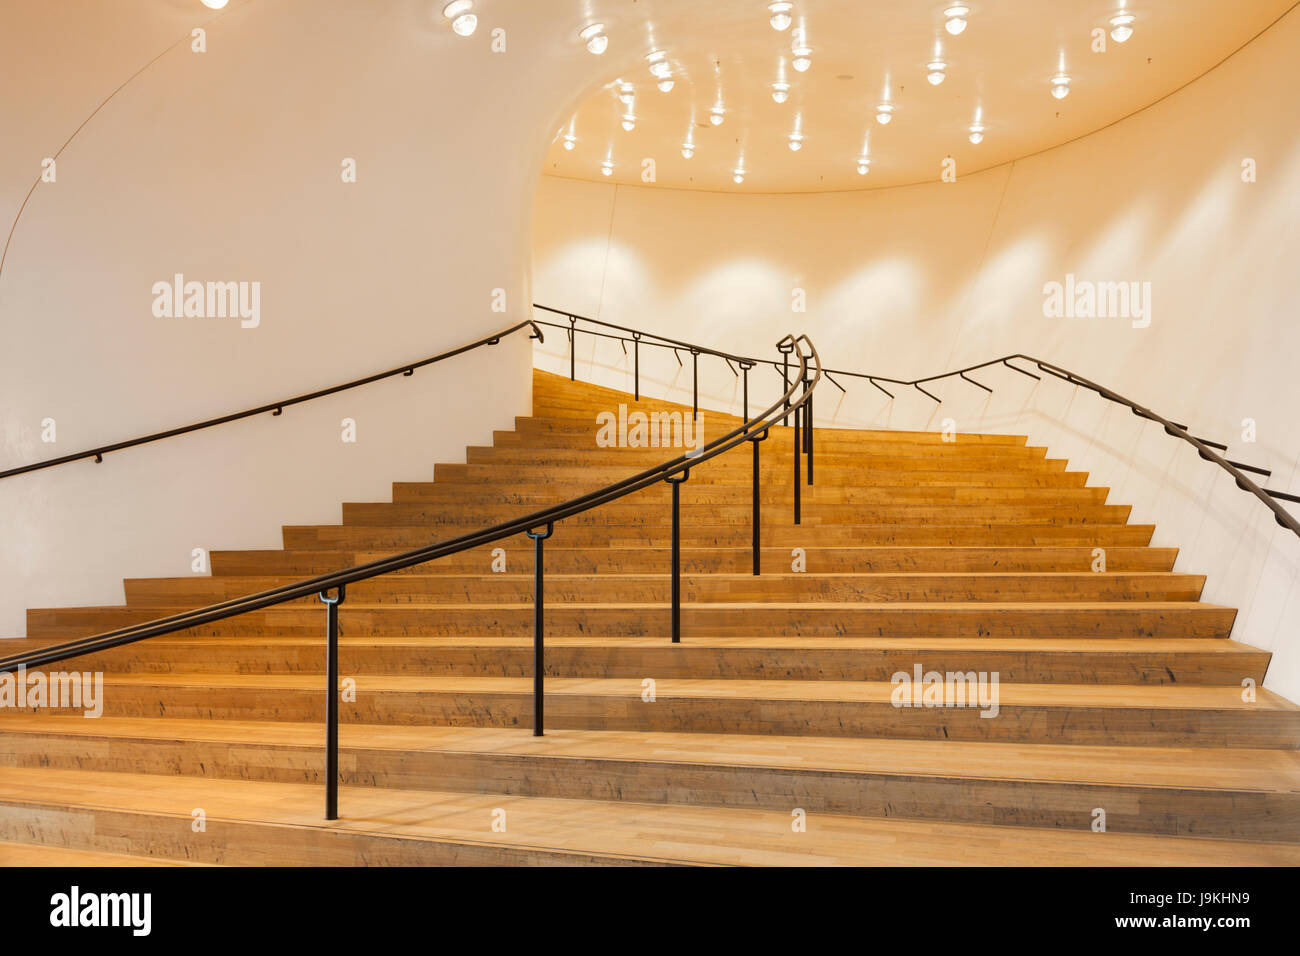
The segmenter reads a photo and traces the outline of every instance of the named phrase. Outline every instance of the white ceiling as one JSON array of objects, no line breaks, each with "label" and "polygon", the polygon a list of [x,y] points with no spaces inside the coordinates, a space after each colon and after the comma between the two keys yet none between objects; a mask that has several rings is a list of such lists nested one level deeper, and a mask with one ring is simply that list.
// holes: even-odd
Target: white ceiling
[{"label": "white ceiling", "polygon": [[[603,22],[610,44],[599,60],[608,67],[604,84],[586,93],[557,132],[543,171],[562,177],[642,185],[643,160],[653,159],[658,187],[749,192],[800,192],[875,188],[938,180],[944,158],[952,157],[960,176],[1044,150],[1096,130],[1153,103],[1206,72],[1292,7],[1294,0],[970,0],[967,29],[955,37],[944,31],[944,10],[956,0],[793,0],[793,27],[779,33],[769,25],[768,0],[586,0],[573,14],[573,56],[591,56],[576,34],[589,23]],[[1121,10],[1136,15],[1133,36],[1118,44],[1106,35],[1106,52],[1093,52],[1093,32]],[[668,93],[658,91],[644,56],[662,49],[671,65],[676,86]],[[636,127],[623,131],[616,80],[634,83]],[[801,25],[811,51],[812,67],[802,74],[791,67],[792,37]],[[925,76],[937,42],[947,67],[945,82],[932,87]],[[1050,95],[1051,78],[1062,69],[1071,77],[1069,97],[1059,101]],[[791,89],[787,102],[778,106],[770,95],[782,69]],[[886,99],[896,108],[888,127],[875,122],[876,107]],[[981,145],[967,141],[977,109],[986,133]],[[720,100],[727,112],[722,126],[710,126],[708,112]],[[805,141],[797,154],[787,147],[797,121]],[[865,149],[871,160],[870,173],[859,176],[855,163]],[[683,159],[680,146],[689,138],[696,145],[693,159]],[[616,165],[610,178],[601,176],[600,163],[608,158]],[[563,136],[571,131],[578,141],[570,152],[563,148]],[[732,173],[743,160],[745,182],[736,186]]]}]

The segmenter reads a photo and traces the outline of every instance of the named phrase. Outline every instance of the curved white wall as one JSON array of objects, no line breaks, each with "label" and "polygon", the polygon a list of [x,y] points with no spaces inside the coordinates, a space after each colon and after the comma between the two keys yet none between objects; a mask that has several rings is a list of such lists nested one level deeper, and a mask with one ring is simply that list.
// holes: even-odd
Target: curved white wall
[{"label": "curved white wall", "polygon": [[[6,233],[47,157],[58,153],[56,182],[38,185],[17,224],[0,280],[0,470],[256,405],[378,371],[464,343],[528,316],[531,220],[536,173],[560,111],[614,63],[584,54],[573,21],[526,0],[483,3],[476,35],[459,39],[428,0],[238,0],[217,16],[193,0],[5,0],[0,16],[0,57],[7,65],[1,108],[0,220]],[[23,635],[25,607],[122,602],[122,577],[189,573],[192,548],[279,547],[281,523],[337,522],[340,501],[388,499],[392,480],[430,479],[434,460],[453,460],[528,409],[531,349],[518,335],[490,351],[268,417],[0,482],[0,637]],[[177,273],[192,279],[261,282],[261,326],[245,330],[232,320],[154,318],[152,285]],[[359,443],[340,442],[342,418],[357,419]],[[206,27],[206,53],[191,50],[190,30]],[[41,421],[57,421],[57,444],[41,442]],[[358,182],[342,183],[342,161],[356,159]],[[494,289],[506,290],[507,312],[492,312]],[[498,26],[505,29],[506,52],[491,49]]]},{"label": "curved white wall", "polygon": [[[929,185],[857,193],[747,197],[542,178],[535,220],[535,299],[550,306],[754,355],[789,329],[809,332],[829,366],[908,379],[1022,351],[1067,367],[1231,446],[1231,457],[1273,469],[1268,487],[1300,492],[1300,389],[1294,367],[1300,350],[1295,263],[1300,260],[1300,133],[1291,92],[1300,81],[1300,12],[1293,12],[1255,41],[1190,86],[1125,121],[1054,150],[955,182]],[[1269,511],[1184,444],[1087,392],[1050,379],[1039,384],[1007,370],[978,374],[997,389],[992,398],[964,382],[937,384],[941,407],[913,391],[892,402],[863,382],[842,399],[828,385],[817,414],[825,422],[935,428],[949,416],[963,429],[1021,431],[1114,490],[1111,502],[1134,504],[1133,521],[1157,523],[1156,543],[1183,548],[1178,567],[1209,574],[1204,599],[1238,607],[1235,637],[1276,652],[1266,683],[1300,701],[1300,540],[1276,526]],[[1144,329],[1123,318],[1049,318],[1044,315],[1044,284],[1070,275],[1086,280],[1150,282],[1152,322]],[[578,353],[612,383],[623,384],[627,363],[614,343],[594,347],[585,339]],[[643,370],[661,391],[691,385],[670,357]],[[710,404],[735,406],[734,380],[724,368],[708,372]],[[1258,442],[1242,442],[1242,421],[1257,421]],[[795,288],[807,291],[807,313],[791,311]],[[1242,182],[1242,162],[1255,160],[1257,182]],[[545,360],[560,369],[564,352],[557,346]]]}]

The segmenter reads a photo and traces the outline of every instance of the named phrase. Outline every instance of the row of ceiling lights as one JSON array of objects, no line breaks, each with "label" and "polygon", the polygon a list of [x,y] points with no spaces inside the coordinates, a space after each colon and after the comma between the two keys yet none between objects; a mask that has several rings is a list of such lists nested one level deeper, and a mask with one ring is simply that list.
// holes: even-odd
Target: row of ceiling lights
[{"label": "row of ceiling lights", "polygon": [[[453,0],[443,7],[442,15],[451,22],[452,30],[460,36],[467,37],[473,34],[477,26],[477,17],[472,11],[474,0]],[[227,6],[229,0],[200,0],[209,9],[220,10]]]},{"label": "row of ceiling lights", "polygon": [[[660,91],[669,92],[674,88],[671,67],[664,52],[656,50],[645,56]],[[774,0],[767,4],[770,24],[775,31],[783,32],[792,26],[794,3],[790,0]],[[945,31],[954,37],[967,29],[970,10],[965,4],[955,3],[943,10]],[[791,64],[798,73],[810,69],[812,51],[801,28],[792,35]],[[601,55],[607,50],[609,40],[602,23],[592,23],[579,32],[579,37],[593,55]],[[1122,10],[1109,19],[1111,39],[1119,43],[1126,42],[1133,34],[1134,15]],[[620,99],[628,109],[622,116],[622,128],[627,131],[635,130],[636,119],[633,109],[635,90],[632,84],[618,80]],[[947,65],[936,42],[935,57],[926,66],[926,79],[932,86],[939,86],[946,78]],[[1050,92],[1055,99],[1063,99],[1069,94],[1071,78],[1063,69],[1050,80]],[[982,121],[982,110],[977,108],[973,123],[968,127],[968,140],[976,145],[983,142],[986,128]],[[772,97],[778,105],[788,101],[791,85],[782,78],[772,84]],[[886,100],[876,107],[876,120],[881,125],[888,125],[893,117],[894,105]],[[720,99],[708,112],[711,126],[721,126],[727,112]],[[792,151],[800,151],[805,139],[796,116],[796,129],[789,134],[788,145]],[[867,175],[871,161],[864,151],[855,163],[858,175]],[[746,172],[742,153],[738,166],[733,171],[733,182],[743,183]],[[681,147],[682,158],[691,159],[696,145],[689,139]],[[564,138],[564,149],[575,149],[577,138],[571,130]],[[615,165],[608,159],[601,163],[602,175],[611,176]],[[472,6],[472,0],[457,0],[448,7]]]}]

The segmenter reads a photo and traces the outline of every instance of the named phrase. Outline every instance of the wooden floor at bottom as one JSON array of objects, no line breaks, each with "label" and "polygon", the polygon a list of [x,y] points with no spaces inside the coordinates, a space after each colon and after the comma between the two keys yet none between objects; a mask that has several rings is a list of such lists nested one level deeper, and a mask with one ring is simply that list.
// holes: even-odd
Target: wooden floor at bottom
[{"label": "wooden floor at bottom", "polygon": [[66,867],[87,868],[144,867],[156,868],[200,866],[205,865],[186,861],[162,859],[48,846],[12,843],[0,843],[0,866],[58,868]]},{"label": "wooden floor at bottom", "polygon": [[[351,787],[340,790],[341,820],[324,822],[320,786],[68,770],[0,768],[0,863],[25,866],[33,856],[23,844],[46,844],[80,852],[129,854],[150,859],[242,865],[387,865],[457,863],[528,864],[875,865],[1300,865],[1300,846],[1189,838],[922,822],[809,814],[805,832],[795,832],[788,812]],[[196,833],[196,810],[202,813],[202,831]]]}]

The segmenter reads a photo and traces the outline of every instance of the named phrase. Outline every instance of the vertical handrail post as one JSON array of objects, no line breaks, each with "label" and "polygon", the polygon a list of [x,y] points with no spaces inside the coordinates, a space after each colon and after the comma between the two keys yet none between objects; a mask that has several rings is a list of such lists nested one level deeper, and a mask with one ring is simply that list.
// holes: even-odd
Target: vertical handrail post
[{"label": "vertical handrail post", "polygon": [[760,454],[759,443],[768,437],[768,432],[765,428],[761,433],[757,433],[750,439],[753,449],[752,482],[752,572],[754,576],[759,576],[761,567],[761,539]]},{"label": "vertical handrail post", "polygon": [[634,343],[633,355],[634,357],[634,401],[639,402],[639,343],[643,334],[639,332],[633,332],[632,336]]},{"label": "vertical handrail post", "polygon": [[743,423],[745,432],[749,432],[749,403],[748,374],[749,370],[753,367],[753,363],[741,362],[739,364],[742,371],[743,379]]},{"label": "vertical handrail post", "polygon": [[693,360],[693,421],[698,419],[699,404],[698,391],[698,359],[700,352],[695,348],[690,349]]},{"label": "vertical handrail post", "polygon": [[576,381],[576,323],[577,319],[573,316],[569,316],[570,326],[569,334],[570,350],[570,375],[571,381]]},{"label": "vertical handrail post", "polygon": [[671,642],[675,644],[680,643],[681,633],[680,617],[681,603],[680,568],[680,485],[688,480],[690,469],[688,468],[680,474],[663,479],[671,485],[672,511],[671,570]]},{"label": "vertical handrail post", "polygon": [[806,397],[804,408],[805,412],[804,430],[805,434],[805,448],[807,459],[807,484],[811,487],[814,483],[814,455],[813,446],[814,432],[813,409],[813,396],[809,391],[809,381],[806,376],[803,381],[803,393]]},{"label": "vertical handrail post", "polygon": [[788,414],[790,407],[790,402],[788,396],[790,386],[789,381],[789,356],[791,347],[783,346],[778,346],[783,354],[783,364],[782,368],[783,382],[783,394],[788,394],[784,401],[784,407],[786,414],[783,418],[783,422],[788,422]]},{"label": "vertical handrail post", "polygon": [[802,407],[795,407],[794,414],[793,434],[794,440],[793,453],[794,507],[794,525],[801,525],[801,477],[802,473],[801,460],[801,431],[800,427]]},{"label": "vertical handrail post", "polygon": [[525,534],[534,541],[534,614],[533,695],[533,736],[544,736],[544,547],[543,542],[553,534],[553,523],[547,523],[545,532],[529,531]]},{"label": "vertical handrail post", "polygon": [[325,714],[326,733],[325,754],[325,820],[338,820],[338,656],[339,606],[345,599],[345,586],[340,585],[335,596],[331,598],[328,590],[319,592],[319,600],[325,604],[327,613],[326,629],[327,633],[325,662],[327,691]]}]

